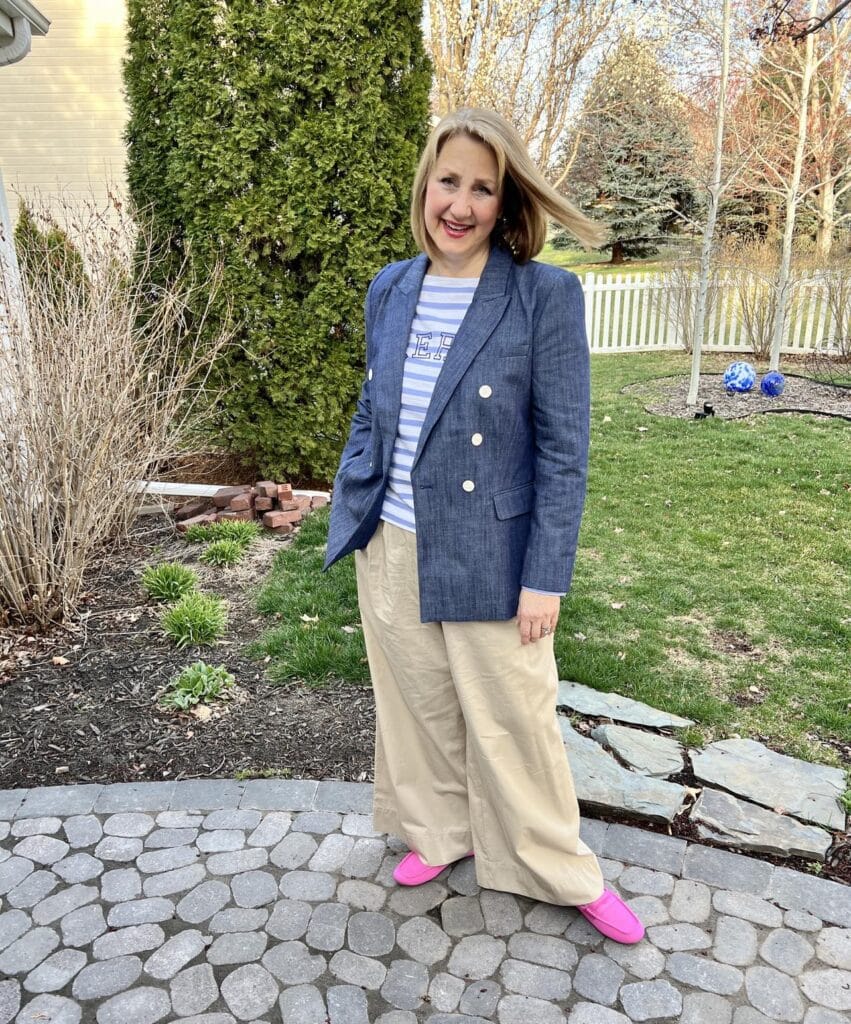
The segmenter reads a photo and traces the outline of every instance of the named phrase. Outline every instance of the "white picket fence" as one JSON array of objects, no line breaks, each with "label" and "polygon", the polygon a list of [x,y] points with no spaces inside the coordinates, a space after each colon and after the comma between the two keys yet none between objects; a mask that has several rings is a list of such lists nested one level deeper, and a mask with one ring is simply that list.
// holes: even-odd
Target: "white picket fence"
[{"label": "white picket fence", "polygon": [[[641,272],[605,275],[588,272],[581,276],[586,303],[586,327],[591,350],[597,352],[645,351],[684,348],[677,313],[678,294],[682,296],[682,289],[670,274]],[[834,327],[822,283],[816,274],[801,275],[793,285],[782,353],[792,353],[810,351],[830,341]],[[712,350],[748,352],[753,350],[743,321],[738,290],[733,279],[716,282],[715,299],[709,312],[703,347]]]}]

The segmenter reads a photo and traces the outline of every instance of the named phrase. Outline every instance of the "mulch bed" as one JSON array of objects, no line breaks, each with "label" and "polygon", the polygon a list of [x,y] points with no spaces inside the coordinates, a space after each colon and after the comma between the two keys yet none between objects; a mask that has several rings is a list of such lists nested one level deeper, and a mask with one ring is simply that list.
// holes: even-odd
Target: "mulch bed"
[{"label": "mulch bed", "polygon": [[[372,689],[340,683],[314,690],[299,684],[272,685],[264,679],[263,663],[247,658],[244,646],[258,638],[269,623],[254,610],[249,589],[266,576],[273,558],[287,540],[264,535],[252,548],[250,558],[231,570],[209,567],[197,560],[203,546],[189,544],[177,537],[170,520],[162,515],[142,515],[132,529],[130,542],[108,556],[87,581],[87,598],[77,621],[48,635],[29,636],[21,630],[0,629],[0,788],[91,782],[104,783],[217,776],[262,775],[359,780],[371,779],[374,727]],[[145,564],[181,559],[199,574],[201,589],[224,597],[230,605],[226,637],[212,648],[176,649],[159,628],[160,607],[147,602],[138,578]],[[200,659],[225,666],[237,678],[237,698],[221,704],[205,723],[192,714],[159,708],[156,695],[180,668]],[[55,664],[53,658],[67,658],[68,665]]]},{"label": "mulch bed", "polygon": [[803,376],[784,374],[786,381],[783,394],[774,398],[763,395],[758,385],[751,391],[743,393],[727,392],[723,384],[723,374],[700,374],[697,405],[689,407],[686,402],[690,383],[688,374],[651,379],[625,386],[621,392],[642,399],[647,412],[664,416],[694,420],[696,412],[703,412],[705,402],[711,405],[716,417],[724,419],[740,419],[760,413],[807,413],[851,419],[851,388],[818,381]]}]

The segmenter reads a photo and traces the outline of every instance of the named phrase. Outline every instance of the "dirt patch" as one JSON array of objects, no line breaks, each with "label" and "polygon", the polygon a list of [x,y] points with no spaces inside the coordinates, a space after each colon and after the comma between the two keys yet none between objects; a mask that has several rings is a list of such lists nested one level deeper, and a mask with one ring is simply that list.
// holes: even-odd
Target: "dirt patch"
[{"label": "dirt patch", "polygon": [[711,646],[719,653],[741,659],[757,661],[762,660],[763,652],[758,648],[754,646],[746,634],[740,631],[728,630],[710,630],[708,636]]},{"label": "dirt patch", "polygon": [[851,419],[851,388],[820,382],[804,376],[785,374],[786,384],[782,395],[774,398],[763,395],[758,386],[746,393],[726,392],[723,383],[723,374],[701,374],[699,379],[698,400],[695,406],[688,406],[689,375],[684,374],[647,380],[626,385],[621,393],[641,399],[647,412],[659,415],[693,420],[696,412],[703,412],[705,404],[711,405],[716,417],[723,419],[739,419],[762,413],[806,413]]},{"label": "dirt patch", "polygon": [[[264,679],[264,664],[248,657],[246,648],[271,623],[255,611],[251,593],[268,572],[274,557],[291,540],[262,536],[244,563],[228,571],[197,561],[202,548],[179,539],[167,517],[146,515],[137,520],[128,543],[105,558],[86,578],[86,599],[76,620],[48,635],[36,636],[8,628],[0,631],[0,788],[90,782],[100,783],[219,776],[277,776],[371,780],[375,713],[371,688],[336,682],[320,690],[296,682],[275,686]],[[181,560],[198,572],[201,590],[226,598],[229,614],[227,636],[213,647],[178,651],[159,629],[160,608],[146,602],[138,579],[145,564]],[[199,659],[224,666],[237,678],[237,699],[218,706],[207,722],[189,713],[165,710],[157,705],[156,696],[179,669]]]}]

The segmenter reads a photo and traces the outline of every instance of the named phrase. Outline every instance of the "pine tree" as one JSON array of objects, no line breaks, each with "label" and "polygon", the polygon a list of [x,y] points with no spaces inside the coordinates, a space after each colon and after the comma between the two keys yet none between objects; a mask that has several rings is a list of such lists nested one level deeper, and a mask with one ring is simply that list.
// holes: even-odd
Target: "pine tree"
[{"label": "pine tree", "polygon": [[128,130],[130,194],[160,240],[177,255],[188,252],[194,272],[204,274],[220,259],[225,272],[217,319],[225,320],[228,302],[239,324],[239,344],[217,369],[232,386],[219,419],[222,442],[274,478],[331,479],[363,375],[363,301],[367,284],[379,266],[412,253],[407,216],[411,178],[426,133],[430,74],[419,27],[421,11],[417,0],[388,0],[380,6],[365,0],[229,0],[129,0],[129,57],[124,71],[131,114]]},{"label": "pine tree", "polygon": [[[656,252],[659,241],[696,208],[695,188],[687,176],[691,142],[684,120],[685,104],[668,83],[668,75],[649,44],[631,35],[624,38],[612,55],[602,63],[588,89],[577,128],[580,135],[574,164],[567,179],[567,190],[589,214],[607,221],[611,234],[606,247],[612,250],[612,262],[618,263],[631,256],[645,256]],[[576,139],[568,141],[566,152],[576,143]]]}]

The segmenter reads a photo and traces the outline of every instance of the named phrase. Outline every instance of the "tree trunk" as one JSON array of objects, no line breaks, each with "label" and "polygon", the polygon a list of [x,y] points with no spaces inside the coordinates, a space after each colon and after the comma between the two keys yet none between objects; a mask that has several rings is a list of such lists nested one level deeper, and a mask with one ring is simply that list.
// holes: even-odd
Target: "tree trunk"
[{"label": "tree trunk", "polygon": [[722,188],[722,166],[723,142],[730,49],[730,12],[731,0],[724,0],[722,16],[722,46],[718,106],[715,129],[712,181],[709,188],[709,205],[702,243],[697,299],[694,319],[692,361],[687,405],[694,406],[697,401],[699,383],[702,345],[705,326],[707,297],[711,267],[715,226]]},{"label": "tree trunk", "polygon": [[[794,230],[799,201],[799,192],[808,124],[809,97],[815,62],[813,33],[806,36],[804,65],[802,71],[798,134],[792,173],[786,192],[786,211],[780,264],[775,284],[776,300],[769,365],[769,370],[778,370],[781,350],[787,320],[791,279],[792,247]],[[817,16],[819,0],[809,0],[809,20],[813,21]]]},{"label": "tree trunk", "polygon": [[825,176],[819,192],[817,208],[818,219],[816,243],[816,256],[818,261],[822,262],[828,259],[832,250],[835,222],[835,192],[833,179]]},{"label": "tree trunk", "polygon": [[625,262],[625,258],[623,244],[621,241],[615,241],[612,246],[611,264],[621,264]]}]

